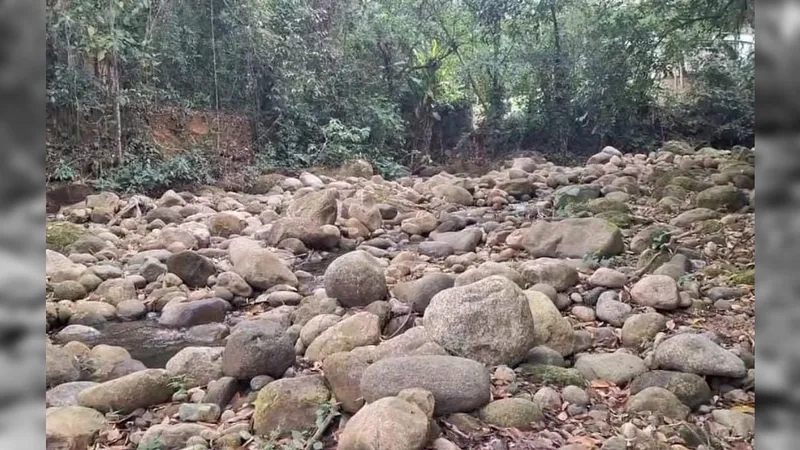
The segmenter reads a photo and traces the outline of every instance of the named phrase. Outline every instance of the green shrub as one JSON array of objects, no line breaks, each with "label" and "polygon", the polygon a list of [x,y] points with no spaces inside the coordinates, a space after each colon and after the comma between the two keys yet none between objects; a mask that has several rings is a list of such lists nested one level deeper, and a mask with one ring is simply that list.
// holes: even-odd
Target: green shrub
[{"label": "green shrub", "polygon": [[102,175],[98,182],[97,187],[101,190],[124,192],[136,192],[148,194],[155,194],[182,186],[189,186],[213,183],[212,169],[206,156],[200,151],[191,151],[171,157],[165,157],[155,151],[147,149],[141,153],[127,154],[123,164],[110,170]]}]

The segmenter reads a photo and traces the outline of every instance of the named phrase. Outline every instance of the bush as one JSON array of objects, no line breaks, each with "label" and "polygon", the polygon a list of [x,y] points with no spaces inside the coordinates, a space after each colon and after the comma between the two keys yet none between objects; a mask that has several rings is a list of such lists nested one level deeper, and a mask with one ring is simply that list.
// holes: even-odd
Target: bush
[{"label": "bush", "polygon": [[169,189],[173,189],[183,186],[192,186],[204,184],[209,184],[214,182],[213,172],[206,156],[201,151],[191,151],[171,157],[165,157],[156,151],[148,148],[142,152],[126,155],[123,164],[101,175],[97,187],[102,190],[125,192],[134,192],[148,194],[159,194]]},{"label": "bush", "polygon": [[715,49],[711,56],[697,62],[698,68],[693,80],[693,88],[685,97],[675,99],[668,105],[671,111],[668,127],[677,135],[689,136],[717,147],[729,147],[739,143],[751,147],[754,141],[755,109],[755,100],[754,59],[752,54],[745,62],[731,57],[724,49]]}]

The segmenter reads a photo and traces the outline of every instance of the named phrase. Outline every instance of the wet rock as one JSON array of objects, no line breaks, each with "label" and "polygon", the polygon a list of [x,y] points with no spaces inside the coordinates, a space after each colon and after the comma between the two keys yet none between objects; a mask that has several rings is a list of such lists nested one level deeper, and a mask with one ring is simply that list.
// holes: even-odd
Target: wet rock
[{"label": "wet rock", "polygon": [[273,321],[264,320],[262,321],[253,321],[249,325],[236,328],[228,338],[222,356],[222,366],[224,374],[241,380],[247,380],[258,375],[268,375],[278,379],[295,362],[294,341],[283,326]]},{"label": "wet rock", "polygon": [[204,324],[223,321],[226,313],[231,307],[228,302],[220,298],[210,298],[184,302],[171,302],[162,310],[162,314],[159,319],[159,324],[165,327],[178,328],[184,328]]}]

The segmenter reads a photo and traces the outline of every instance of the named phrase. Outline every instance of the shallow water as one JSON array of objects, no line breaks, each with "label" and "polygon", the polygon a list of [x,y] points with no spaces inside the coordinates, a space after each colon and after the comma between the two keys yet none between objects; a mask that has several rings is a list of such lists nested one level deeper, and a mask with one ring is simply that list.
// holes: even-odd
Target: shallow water
[{"label": "shallow water", "polygon": [[183,331],[160,327],[155,321],[145,320],[147,321],[123,322],[108,322],[102,328],[98,327],[102,334],[100,338],[93,341],[91,345],[104,344],[118,346],[124,348],[130,353],[131,357],[140,361],[149,368],[163,368],[169,359],[185,347],[194,346],[224,346],[225,342],[221,341],[210,343],[192,338]]}]

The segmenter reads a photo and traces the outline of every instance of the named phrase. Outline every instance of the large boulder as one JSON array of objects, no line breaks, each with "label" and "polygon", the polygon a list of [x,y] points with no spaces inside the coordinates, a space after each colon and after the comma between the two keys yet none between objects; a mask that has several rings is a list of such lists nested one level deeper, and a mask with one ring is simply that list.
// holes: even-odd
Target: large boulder
[{"label": "large boulder", "polygon": [[298,286],[297,278],[282,262],[275,254],[259,246],[257,242],[247,238],[236,238],[229,243],[229,252],[234,271],[244,278],[254,288],[265,290],[277,285],[284,284],[292,286]]},{"label": "large boulder", "polygon": [[665,275],[649,275],[644,277],[633,286],[630,292],[631,300],[638,305],[651,307],[661,310],[673,310],[679,307],[680,303],[680,297],[677,282],[669,276]]},{"label": "large boulder", "polygon": [[78,395],[78,401],[81,406],[92,408],[102,412],[118,411],[128,413],[140,408],[145,408],[168,401],[174,393],[170,385],[170,377],[167,371],[163,369],[148,369],[129,374],[119,378],[99,384],[82,391]]},{"label": "large boulder", "polygon": [[642,359],[634,355],[620,352],[615,353],[601,354],[586,354],[577,359],[575,363],[575,368],[582,374],[584,378],[590,381],[599,379],[611,381],[620,386],[627,384],[636,377],[647,371],[647,367]]},{"label": "large boulder", "polygon": [[303,431],[312,429],[316,423],[318,408],[329,400],[331,394],[326,385],[324,377],[320,375],[311,375],[277,380],[268,384],[260,390],[255,402],[255,410],[253,414],[253,428],[256,433],[263,436],[268,436],[273,433],[282,434],[288,434],[294,431]]},{"label": "large boulder", "polygon": [[231,212],[224,211],[212,215],[209,219],[208,227],[209,231],[212,236],[219,236],[224,238],[228,238],[232,235],[240,235],[247,226],[247,222],[236,214]]},{"label": "large boulder", "polygon": [[335,224],[338,214],[337,191],[333,189],[326,189],[318,191],[311,192],[293,199],[286,211],[286,216],[291,217],[305,219],[319,226]]},{"label": "large boulder", "polygon": [[267,244],[274,246],[287,239],[298,239],[309,248],[319,250],[330,250],[336,247],[341,239],[341,234],[339,230],[336,226],[326,224],[321,226],[308,219],[302,218],[285,217],[278,220],[273,223],[267,237]]},{"label": "large boulder", "polygon": [[465,206],[472,206],[474,200],[472,194],[462,187],[451,184],[444,184],[442,185],[434,186],[431,190],[434,196],[441,198],[449,203],[453,203]]},{"label": "large boulder", "polygon": [[455,355],[476,360],[488,365],[514,364],[522,360],[527,352],[535,344],[534,321],[524,292],[513,281],[501,276],[492,276],[468,285],[447,289],[434,296],[425,312],[423,319],[424,326],[433,340]]},{"label": "large boulder", "polygon": [[687,373],[693,373],[699,375],[741,378],[747,375],[747,370],[744,361],[731,352],[721,347],[706,336],[700,334],[685,333],[674,336],[661,342],[655,349],[654,358],[657,367],[667,370],[674,370]]},{"label": "large boulder", "polygon": [[165,306],[159,319],[159,324],[165,327],[176,328],[187,328],[192,326],[224,321],[226,312],[232,307],[228,302],[220,298],[209,298],[192,301],[172,301]]},{"label": "large boulder", "polygon": [[327,295],[339,301],[344,307],[362,307],[376,301],[385,299],[388,293],[386,281],[382,268],[375,258],[365,251],[360,250],[345,254],[332,262],[325,271],[324,282]]},{"label": "large boulder", "polygon": [[80,406],[48,407],[45,413],[47,449],[62,449],[75,450],[92,448],[99,432],[106,426],[105,417],[99,412],[93,409]]},{"label": "large boulder", "polygon": [[80,368],[77,358],[70,352],[60,347],[57,347],[47,341],[45,349],[46,363],[46,373],[45,377],[47,386],[55,386],[63,383],[72,382],[79,380],[81,375]]},{"label": "large boulder", "polygon": [[422,388],[432,393],[435,400],[435,416],[459,412],[470,412],[488,403],[491,398],[491,377],[487,368],[478,362],[468,359],[443,355],[386,358],[376,362],[364,370],[360,384],[360,390],[368,404],[382,398],[394,396],[407,388]]},{"label": "large boulder", "polygon": [[553,202],[556,210],[562,213],[569,213],[571,208],[575,205],[582,204],[599,197],[601,193],[601,186],[588,184],[584,185],[573,185],[561,187],[554,192]]},{"label": "large boulder", "polygon": [[167,259],[166,263],[168,271],[177,275],[188,287],[193,288],[206,287],[208,278],[216,273],[216,269],[214,263],[209,259],[190,250],[187,250],[182,252],[174,254]]},{"label": "large boulder", "polygon": [[695,374],[670,371],[655,370],[641,374],[632,381],[629,386],[631,394],[634,395],[649,387],[660,387],[668,390],[677,396],[683,403],[691,408],[697,407],[708,402],[712,396],[712,392],[708,384],[703,377]]},{"label": "large boulder", "polygon": [[529,229],[515,231],[505,240],[510,247],[525,250],[534,257],[571,258],[583,258],[589,255],[604,257],[616,255],[625,250],[621,232],[617,226],[606,220],[597,218],[572,218],[555,222],[541,221],[535,221]]},{"label": "large boulder", "polygon": [[274,378],[280,378],[295,361],[294,340],[282,325],[274,321],[266,320],[248,322],[236,327],[228,338],[222,356],[222,369],[224,374],[242,380],[248,380],[258,375],[268,375]]},{"label": "large boulder", "polygon": [[726,212],[736,212],[748,204],[748,197],[743,191],[731,185],[724,185],[720,186],[714,186],[704,190],[697,194],[696,203],[699,208],[706,208],[717,211]]},{"label": "large boulder", "polygon": [[357,355],[353,352],[338,352],[330,355],[323,360],[322,365],[322,370],[334,396],[338,402],[340,402],[343,410],[352,414],[358,411],[365,403],[361,392],[360,383],[364,372],[370,365],[365,359]]},{"label": "large boulder", "polygon": [[558,352],[563,356],[567,356],[573,353],[574,341],[574,333],[569,320],[563,317],[555,305],[546,294],[535,290],[527,290],[525,293],[535,326],[534,331],[534,346],[544,345]]},{"label": "large boulder", "polygon": [[385,450],[422,450],[428,440],[430,427],[429,418],[417,405],[397,397],[386,397],[364,407],[349,420],[339,438],[337,449],[344,450],[380,449]]},{"label": "large boulder", "polygon": [[369,312],[360,312],[335,324],[321,333],[308,347],[305,354],[306,359],[313,362],[321,361],[326,357],[338,352],[346,352],[358,347],[378,344],[381,336],[380,318],[376,315]]},{"label": "large boulder", "polygon": [[382,226],[382,217],[374,195],[370,192],[363,190],[359,190],[355,195],[346,202],[348,217],[356,219],[362,224],[371,232],[375,231]]},{"label": "large boulder", "polygon": [[187,387],[205,386],[211,382],[223,376],[222,365],[222,355],[224,348],[220,347],[186,347],[173,356],[167,363],[165,367],[170,376],[174,377],[181,376],[186,376],[187,380]]}]

